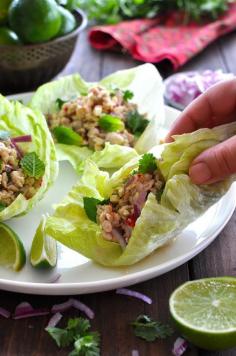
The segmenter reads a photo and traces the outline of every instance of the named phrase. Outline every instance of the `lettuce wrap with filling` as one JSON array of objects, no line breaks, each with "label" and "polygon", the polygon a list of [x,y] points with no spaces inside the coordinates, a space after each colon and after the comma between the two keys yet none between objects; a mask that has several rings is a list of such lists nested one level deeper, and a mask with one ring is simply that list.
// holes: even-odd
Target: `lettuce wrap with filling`
[{"label": "lettuce wrap with filling", "polygon": [[6,220],[12,217],[27,213],[43,196],[56,179],[58,171],[58,166],[54,144],[46,123],[45,119],[41,113],[24,106],[19,102],[11,102],[2,96],[0,96],[0,177],[1,181],[0,198],[0,221]]},{"label": "lettuce wrap with filling", "polygon": [[[66,198],[56,207],[54,215],[48,218],[46,225],[46,230],[48,234],[68,247],[105,266],[118,266],[134,264],[142,259],[177,236],[185,227],[196,219],[225,194],[233,181],[233,176],[221,182],[209,185],[198,186],[193,184],[188,175],[189,166],[194,158],[203,151],[223,141],[236,134],[236,122],[211,129],[201,129],[192,133],[174,136],[174,142],[157,146],[149,153],[133,159],[110,177],[98,168],[94,162],[87,160],[82,177],[72,189]],[[98,215],[94,214],[94,203],[99,204],[99,209],[108,209],[111,202],[116,201],[117,195],[114,196],[114,191],[118,191],[125,181],[125,188],[136,177],[144,177],[141,173],[147,171],[148,165],[158,172],[161,182],[159,192],[150,188],[149,194],[145,194],[145,201],[135,220],[127,220],[131,229],[129,237],[125,244],[115,242],[111,237],[108,229],[108,239],[104,238],[104,227],[99,224]],[[104,224],[109,227],[109,221]],[[151,176],[149,171],[146,177]],[[136,180],[136,186],[140,183]]]},{"label": "lettuce wrap with filling", "polygon": [[[129,116],[129,123],[135,140],[129,148],[126,144],[117,144],[114,138],[109,140],[105,139],[105,146],[102,150],[92,149],[88,146],[86,142],[81,143],[78,136],[72,135],[66,140],[64,135],[70,135],[68,128],[71,124],[64,120],[59,121],[62,123],[66,122],[67,128],[67,132],[65,132],[65,127],[61,127],[61,135],[57,134],[54,128],[56,142],[57,156],[59,160],[68,160],[79,173],[82,170],[80,164],[88,157],[100,167],[106,169],[117,169],[123,166],[127,162],[150,149],[158,143],[158,139],[156,133],[159,127],[164,121],[163,85],[162,79],[157,70],[152,64],[145,64],[131,69],[119,71],[106,77],[97,83],[90,83],[83,80],[79,74],[71,75],[41,86],[34,95],[29,105],[33,108],[38,108],[47,118],[60,113],[58,104],[69,103],[79,97],[85,97],[90,90],[97,85],[113,93],[118,90],[125,94],[125,101],[138,106],[137,111],[134,116]],[[72,127],[75,133],[76,122],[73,122],[74,126]],[[120,116],[111,112],[111,116]]]}]

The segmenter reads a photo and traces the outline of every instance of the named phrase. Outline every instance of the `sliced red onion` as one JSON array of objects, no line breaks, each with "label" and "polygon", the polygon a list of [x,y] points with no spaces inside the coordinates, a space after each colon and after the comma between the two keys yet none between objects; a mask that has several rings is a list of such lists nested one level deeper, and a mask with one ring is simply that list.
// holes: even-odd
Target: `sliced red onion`
[{"label": "sliced red onion", "polygon": [[17,306],[15,310],[15,314],[13,315],[13,319],[17,320],[18,319],[22,319],[30,317],[46,315],[50,314],[49,313],[49,311],[44,309],[35,309],[27,302],[23,302],[18,305]]},{"label": "sliced red onion", "polygon": [[126,243],[124,237],[122,235],[117,229],[113,228],[112,230],[112,234],[116,240],[117,240],[123,250],[124,249],[126,248]]},{"label": "sliced red onion", "polygon": [[135,202],[136,205],[140,208],[142,208],[146,200],[147,195],[147,191],[141,191],[139,194],[138,198]]},{"label": "sliced red onion", "polygon": [[137,350],[132,350],[131,355],[134,356],[139,356],[139,351]]},{"label": "sliced red onion", "polygon": [[20,142],[32,142],[32,136],[30,135],[22,135],[24,136],[20,136],[11,138],[11,141],[15,143]]},{"label": "sliced red onion", "polygon": [[186,106],[192,101],[209,88],[215,84],[221,81],[230,79],[235,76],[231,73],[223,73],[221,69],[214,71],[210,70],[206,70],[200,73],[196,71],[190,72],[184,72],[175,74],[169,77],[165,82],[165,98],[171,105],[182,109]]},{"label": "sliced red onion", "polygon": [[62,314],[58,312],[54,314],[50,319],[48,323],[47,327],[54,327],[58,324],[62,317]]},{"label": "sliced red onion", "polygon": [[94,318],[95,314],[89,307],[78,300],[73,298],[71,298],[73,307],[85,313],[86,314],[88,318],[92,319]]},{"label": "sliced red onion", "polygon": [[118,294],[126,295],[129,296],[134,297],[143,301],[148,304],[152,304],[152,299],[145,295],[139,292],[124,288],[119,288],[121,289],[117,289],[116,292]]},{"label": "sliced red onion", "polygon": [[187,350],[188,346],[188,344],[186,340],[182,338],[178,337],[180,338],[177,338],[175,342],[172,350],[172,354],[175,356],[179,356],[183,355],[186,350]]},{"label": "sliced red onion", "polygon": [[2,307],[0,307],[0,315],[6,318],[9,318],[11,314],[9,311]]},{"label": "sliced red onion", "polygon": [[66,302],[58,304],[53,305],[52,309],[51,310],[52,313],[63,312],[69,309],[73,306],[73,301],[72,299],[68,299]]},{"label": "sliced red onion", "polygon": [[16,316],[28,313],[33,311],[34,309],[31,305],[30,303],[26,302],[22,302],[16,306],[14,315]]}]

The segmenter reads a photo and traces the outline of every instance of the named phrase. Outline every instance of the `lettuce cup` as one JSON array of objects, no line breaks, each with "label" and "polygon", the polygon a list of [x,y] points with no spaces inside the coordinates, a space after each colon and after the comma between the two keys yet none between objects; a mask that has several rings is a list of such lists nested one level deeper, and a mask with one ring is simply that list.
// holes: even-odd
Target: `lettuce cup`
[{"label": "lettuce cup", "polygon": [[174,137],[174,142],[157,146],[151,152],[135,158],[121,168],[110,177],[107,172],[101,171],[91,159],[86,161],[83,174],[66,198],[56,207],[54,215],[48,218],[46,225],[46,232],[61,243],[95,261],[106,266],[118,266],[134,264],[142,259],[177,236],[187,225],[195,220],[226,193],[233,181],[234,177],[215,184],[198,186],[193,184],[188,175],[189,167],[192,161],[200,152],[221,142],[236,134],[236,122],[211,129],[202,129],[195,132]]},{"label": "lettuce cup", "polygon": [[11,102],[0,95],[0,221],[6,220],[12,217],[27,213],[44,195],[57,176],[58,166],[54,144],[43,115],[39,112],[35,112],[18,102]]},{"label": "lettuce cup", "polygon": [[81,171],[81,163],[88,157],[100,167],[106,169],[117,169],[139,154],[146,152],[158,143],[157,134],[158,127],[164,120],[163,87],[162,80],[156,68],[149,63],[135,68],[117,72],[105,78],[98,83],[87,83],[77,74],[62,78],[56,81],[41,86],[34,95],[29,106],[39,109],[45,116],[56,143],[58,160],[69,160],[76,169]]}]

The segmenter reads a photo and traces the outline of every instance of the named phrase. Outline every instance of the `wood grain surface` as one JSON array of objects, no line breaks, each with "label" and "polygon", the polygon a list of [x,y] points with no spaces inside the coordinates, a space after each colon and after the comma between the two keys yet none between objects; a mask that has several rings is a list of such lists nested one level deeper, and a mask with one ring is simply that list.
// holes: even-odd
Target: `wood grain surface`
[{"label": "wood grain surface", "polygon": [[[171,356],[171,349],[177,334],[165,340],[148,343],[137,338],[133,335],[130,323],[141,313],[145,313],[164,322],[169,322],[168,301],[171,292],[178,286],[188,280],[211,276],[232,275],[236,276],[236,215],[235,213],[218,238],[206,249],[188,263],[162,276],[137,285],[134,289],[146,294],[153,299],[153,305],[145,305],[140,301],[117,295],[113,292],[102,293],[80,296],[80,300],[84,302],[96,311],[96,316],[92,323],[92,328],[100,332],[102,336],[102,356],[131,356],[131,349],[138,349],[141,356]],[[38,317],[29,319],[16,321],[2,318],[0,320],[0,356],[15,356],[68,355],[69,349],[60,350],[44,330],[49,317]],[[126,55],[106,52],[97,52],[88,45],[85,31],[79,39],[76,49],[69,63],[60,75],[78,72],[88,81],[96,81],[104,76],[117,70],[132,67],[139,64]],[[232,33],[214,43],[183,67],[182,70],[205,69],[214,69],[221,68],[225,71],[236,73],[236,33]],[[30,302],[34,307],[49,307],[56,303],[64,302],[69,297],[53,297],[25,295],[0,291],[0,306],[4,305],[12,311],[19,302],[23,300]],[[236,349],[222,352],[209,352],[192,348],[186,352],[185,356],[236,356]],[[160,68],[162,74],[165,78],[169,73]],[[68,316],[79,315],[74,311],[69,311]]]}]

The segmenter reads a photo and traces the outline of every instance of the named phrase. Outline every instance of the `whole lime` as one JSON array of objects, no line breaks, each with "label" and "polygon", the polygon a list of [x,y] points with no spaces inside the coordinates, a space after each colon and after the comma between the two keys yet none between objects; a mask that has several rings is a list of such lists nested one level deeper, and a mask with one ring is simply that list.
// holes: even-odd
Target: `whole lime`
[{"label": "whole lime", "polygon": [[19,36],[24,42],[29,43],[36,43],[45,42],[51,39],[56,36],[60,29],[61,25],[61,16],[59,11],[58,6],[55,0],[13,0],[9,9],[9,22],[11,27]]},{"label": "whole lime", "polygon": [[67,34],[71,32],[75,29],[76,25],[76,20],[74,16],[70,11],[66,9],[61,6],[59,6],[59,10],[61,15],[61,27],[58,34],[56,35],[59,37]]},{"label": "whole lime", "polygon": [[10,4],[12,0],[1,0],[0,3],[0,24],[5,24],[7,21],[8,15],[8,11]]},{"label": "whole lime", "polygon": [[19,38],[16,33],[9,29],[10,28],[4,27],[0,27],[0,45],[3,45],[20,44],[21,42]]}]

